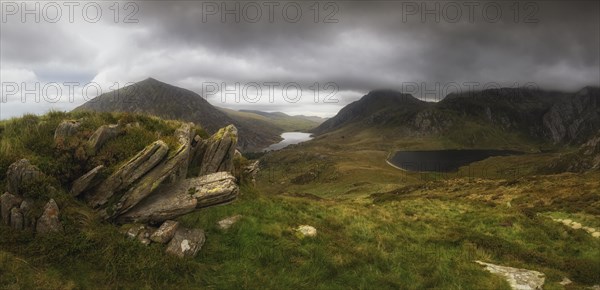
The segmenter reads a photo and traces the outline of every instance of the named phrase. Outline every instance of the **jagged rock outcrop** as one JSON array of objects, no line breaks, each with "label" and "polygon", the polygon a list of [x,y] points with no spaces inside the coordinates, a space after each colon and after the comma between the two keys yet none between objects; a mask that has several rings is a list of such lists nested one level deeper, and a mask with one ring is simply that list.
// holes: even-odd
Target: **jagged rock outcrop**
[{"label": "jagged rock outcrop", "polygon": [[261,161],[257,160],[244,167],[243,170],[242,175],[250,180],[252,184],[256,184],[256,178],[260,169],[260,162]]},{"label": "jagged rock outcrop", "polygon": [[145,175],[122,196],[119,202],[109,209],[110,214],[107,217],[114,217],[127,211],[149,195],[164,182],[174,182],[184,178],[187,174],[187,169],[189,164],[191,145],[191,137],[193,124],[185,124],[176,131],[175,135],[179,143],[179,147],[174,153],[169,155],[168,159],[155,167]]},{"label": "jagged rock outcrop", "polygon": [[568,143],[572,141],[579,141],[600,128],[600,88],[585,87],[573,96],[553,105],[543,117],[543,124],[546,135],[555,143]]},{"label": "jagged rock outcrop", "polygon": [[484,266],[486,270],[492,273],[503,276],[507,281],[510,285],[512,289],[519,290],[541,290],[545,280],[545,276],[543,273],[536,271],[496,265],[479,261],[474,261],[477,263]]},{"label": "jagged rock outcrop", "polygon": [[113,125],[103,125],[96,130],[90,137],[87,142],[87,147],[89,155],[94,155],[106,142],[120,135],[123,131],[120,125],[117,124]]},{"label": "jagged rock outcrop", "polygon": [[200,176],[222,171],[227,171],[231,172],[233,169],[233,160],[237,144],[237,130],[235,126],[231,125],[221,129],[207,140],[206,148],[202,156],[203,156],[199,174]]},{"label": "jagged rock outcrop", "polygon": [[54,199],[50,199],[50,201],[45,205],[44,210],[42,216],[38,220],[36,226],[36,232],[39,234],[44,234],[56,232],[62,232],[63,228],[62,224],[59,219],[59,215],[60,213],[59,208]]},{"label": "jagged rock outcrop", "polygon": [[174,236],[169,243],[166,249],[167,254],[168,253],[182,258],[187,257],[194,257],[202,247],[205,241],[205,232],[201,229],[193,229],[179,228],[176,232]]},{"label": "jagged rock outcrop", "polygon": [[78,196],[85,191],[95,186],[101,181],[99,177],[101,175],[100,173],[106,168],[102,165],[99,165],[77,179],[73,182],[70,193],[74,197]]},{"label": "jagged rock outcrop", "polygon": [[55,131],[54,138],[55,141],[62,139],[63,140],[76,134],[81,124],[80,122],[73,120],[63,120],[58,126]]},{"label": "jagged rock outcrop", "polygon": [[11,225],[11,217],[12,209],[20,206],[21,202],[22,202],[22,198],[20,197],[7,192],[0,196],[0,208],[2,220],[5,225]]},{"label": "jagged rock outcrop", "polygon": [[137,154],[100,184],[96,190],[90,194],[85,196],[89,205],[96,208],[107,203],[108,200],[117,192],[125,190],[132,184],[161,162],[167,154],[169,149],[167,144],[160,140],[151,144]]},{"label": "jagged rock outcrop", "polygon": [[563,154],[554,160],[548,165],[543,165],[542,171],[559,172],[583,172],[593,170],[600,170],[600,130],[596,134],[596,135],[580,146],[578,150],[574,152]]},{"label": "jagged rock outcrop", "polygon": [[15,207],[19,206],[21,203],[21,198],[13,194],[11,194],[7,192],[6,192],[1,196],[0,197],[0,210],[2,214],[2,222],[6,225],[10,225],[10,220],[11,210]]},{"label": "jagged rock outcrop", "polygon": [[37,167],[33,165],[26,159],[22,159],[17,161],[10,165],[7,171],[7,191],[12,194],[17,195],[23,195],[28,186],[29,186],[42,181],[44,175]]},{"label": "jagged rock outcrop", "polygon": [[229,172],[221,172],[195,178],[186,179],[175,183],[162,185],[153,193],[130,210],[117,218],[117,222],[121,223],[140,222],[147,222],[158,223],[193,211],[196,209],[226,203],[233,200],[237,197],[239,190],[234,178]]}]

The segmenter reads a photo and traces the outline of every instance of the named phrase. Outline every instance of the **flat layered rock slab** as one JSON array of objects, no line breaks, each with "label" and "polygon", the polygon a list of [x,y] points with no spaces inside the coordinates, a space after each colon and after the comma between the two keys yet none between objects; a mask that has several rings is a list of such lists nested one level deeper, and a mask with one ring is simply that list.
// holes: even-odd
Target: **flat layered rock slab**
[{"label": "flat layered rock slab", "polygon": [[543,285],[545,281],[545,275],[540,272],[532,270],[509,267],[492,264],[479,261],[474,261],[477,263],[484,266],[486,270],[494,274],[500,275],[505,278],[510,285],[511,289],[518,290],[541,290]]},{"label": "flat layered rock slab", "polygon": [[163,184],[158,187],[155,191],[128,211],[117,217],[116,221],[120,223],[141,222],[148,222],[159,223],[191,212],[195,209],[226,203],[234,200],[237,196],[239,189],[235,181],[237,179],[227,172],[220,172],[209,175],[182,180],[175,183]]},{"label": "flat layered rock slab", "polygon": [[124,223],[137,222],[143,223],[147,222],[158,223],[162,222],[166,220],[172,219],[191,212],[195,210],[197,205],[197,200],[189,194],[176,191],[160,191],[160,189],[153,194],[143,200],[127,212],[117,217],[116,221],[119,223]]}]

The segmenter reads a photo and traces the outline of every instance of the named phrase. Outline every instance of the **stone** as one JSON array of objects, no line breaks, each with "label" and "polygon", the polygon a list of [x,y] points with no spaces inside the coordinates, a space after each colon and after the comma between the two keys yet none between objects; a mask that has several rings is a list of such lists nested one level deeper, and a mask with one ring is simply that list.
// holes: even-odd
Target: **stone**
[{"label": "stone", "polygon": [[238,131],[236,127],[230,124],[229,126],[222,128],[208,139],[200,168],[199,176],[205,175],[217,172],[226,171],[233,172],[233,161],[238,139]]},{"label": "stone", "polygon": [[54,138],[55,142],[56,141],[60,139],[63,140],[69,137],[74,136],[78,131],[79,126],[82,124],[77,121],[73,120],[63,120],[58,126],[55,131]]},{"label": "stone", "polygon": [[20,210],[23,215],[24,223],[24,228],[29,229],[35,229],[36,224],[36,220],[35,217],[32,217],[30,212],[34,203],[30,200],[25,200],[24,199],[20,205]]},{"label": "stone", "polygon": [[115,138],[124,132],[121,127],[122,126],[116,125],[103,125],[96,130],[88,140],[86,145],[88,150],[88,154],[92,155],[96,154],[103,145],[110,140]]},{"label": "stone", "polygon": [[315,237],[317,234],[317,230],[313,226],[307,225],[300,225],[296,230],[301,237]]},{"label": "stone", "polygon": [[564,286],[567,285],[572,284],[572,281],[566,277],[564,277],[560,283],[559,281],[559,284]]},{"label": "stone", "polygon": [[256,178],[258,173],[260,169],[260,164],[259,160],[257,160],[244,167],[242,176],[248,177],[252,183],[252,184],[256,185]]},{"label": "stone", "polygon": [[477,263],[484,266],[486,270],[494,274],[500,275],[505,278],[510,285],[512,289],[525,290],[532,290],[541,289],[545,281],[545,276],[543,273],[536,271],[511,267],[496,265],[479,261],[474,261]]},{"label": "stone", "polygon": [[22,195],[26,193],[24,191],[28,185],[34,184],[43,181],[44,174],[35,166],[31,164],[27,159],[22,159],[17,161],[10,165],[8,169],[6,174],[7,178],[7,191],[15,195]]},{"label": "stone", "polygon": [[56,232],[63,232],[63,227],[59,219],[60,212],[58,206],[54,200],[55,199],[50,199],[50,201],[45,205],[44,210],[42,216],[38,220],[36,226],[36,232],[39,234],[44,234]]},{"label": "stone", "polygon": [[172,184],[164,184],[158,187],[154,192],[131,209],[123,214],[117,217],[116,221],[120,223],[137,222],[144,222],[159,223],[169,219],[173,219],[184,214],[191,212],[196,209],[227,203],[232,201],[237,197],[239,190],[234,178],[229,172],[219,172],[210,175],[182,180]]},{"label": "stone", "polygon": [[115,217],[128,211],[158,188],[163,182],[168,183],[177,181],[184,178],[187,174],[187,169],[189,164],[191,140],[192,124],[183,124],[175,133],[180,145],[174,154],[170,154],[167,160],[158,165],[141,178],[139,182],[132,186],[111,209],[112,214],[108,215],[109,218]]},{"label": "stone", "polygon": [[105,168],[103,165],[99,165],[83,175],[73,182],[70,193],[74,197],[78,196],[85,191],[93,187],[98,184],[101,180],[100,179],[101,173]]},{"label": "stone", "polygon": [[587,232],[591,234],[595,232],[596,230],[595,228],[589,227],[584,227],[583,229]]},{"label": "stone", "polygon": [[22,200],[19,196],[14,195],[7,192],[0,196],[0,209],[2,220],[5,225],[10,225],[11,211],[14,207],[18,207],[21,204]]},{"label": "stone", "polygon": [[234,224],[242,218],[242,216],[240,215],[233,215],[235,216],[228,217],[224,219],[217,222],[218,227],[223,230],[227,230],[228,229]]},{"label": "stone", "polygon": [[165,244],[169,242],[173,237],[179,226],[179,222],[177,222],[172,220],[168,220],[164,222],[163,222],[161,226],[154,232],[150,238],[150,240],[154,241],[155,242]]},{"label": "stone", "polygon": [[181,258],[188,257],[194,257],[202,247],[205,241],[205,232],[201,229],[188,229],[180,227],[179,228],[167,246],[166,253],[172,254]]},{"label": "stone", "polygon": [[115,193],[126,189],[132,184],[161,162],[167,154],[169,149],[167,144],[160,140],[154,142],[146,147],[123,165],[105,180],[101,182],[99,186],[91,193],[85,197],[89,206],[96,208],[105,204]]},{"label": "stone", "polygon": [[184,184],[183,188],[187,188],[187,192],[193,196],[197,201],[197,208],[202,208],[227,203],[233,201],[238,195],[239,191],[239,187],[237,186],[235,177],[228,172],[219,172],[203,176],[197,178],[187,179],[188,183]]},{"label": "stone", "polygon": [[577,222],[573,222],[571,225],[572,228],[575,229],[580,229],[582,228],[582,224]]},{"label": "stone", "polygon": [[600,232],[596,231],[597,232],[593,232],[592,235],[591,233],[592,237],[596,238],[600,238]]},{"label": "stone", "polygon": [[129,239],[133,239],[137,238],[140,232],[145,229],[145,226],[143,225],[133,225],[127,230],[126,235]]},{"label": "stone", "polygon": [[16,230],[23,230],[24,228],[24,219],[20,209],[16,207],[13,207],[11,211],[10,223],[11,227],[12,228]]},{"label": "stone", "polygon": [[151,243],[150,236],[154,233],[156,229],[151,227],[146,226],[142,226],[139,231],[137,236],[137,240],[143,244],[148,245]]},{"label": "stone", "polygon": [[562,222],[564,225],[569,226],[571,225],[572,221],[571,219],[564,219]]}]

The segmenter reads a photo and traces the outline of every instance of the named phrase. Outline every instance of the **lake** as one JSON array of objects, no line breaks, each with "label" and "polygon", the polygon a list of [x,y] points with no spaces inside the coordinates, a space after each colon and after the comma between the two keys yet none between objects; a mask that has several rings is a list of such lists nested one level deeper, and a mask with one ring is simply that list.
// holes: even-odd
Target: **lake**
[{"label": "lake", "polygon": [[393,156],[386,161],[392,165],[403,170],[414,171],[450,172],[458,170],[459,167],[494,156],[504,156],[522,154],[521,152],[506,150],[434,150],[430,151],[396,151]]},{"label": "lake", "polygon": [[278,150],[286,147],[293,144],[296,144],[307,141],[312,139],[311,135],[310,133],[294,132],[285,132],[280,136],[284,139],[278,143],[270,145],[270,146],[263,150],[264,151],[269,151]]}]

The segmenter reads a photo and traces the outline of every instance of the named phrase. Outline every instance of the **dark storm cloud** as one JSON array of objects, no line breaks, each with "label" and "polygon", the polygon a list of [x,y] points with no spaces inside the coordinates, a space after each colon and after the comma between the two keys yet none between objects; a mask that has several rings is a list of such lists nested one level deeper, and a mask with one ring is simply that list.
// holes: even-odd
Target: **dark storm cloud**
[{"label": "dark storm cloud", "polygon": [[[15,22],[2,24],[2,77],[16,80],[20,78],[71,81],[90,80],[107,83],[137,81],[149,76],[202,93],[203,84],[210,82],[228,84],[256,82],[299,83],[305,90],[313,83],[336,83],[339,89],[338,104],[311,103],[291,104],[285,102],[245,104],[254,109],[292,111],[302,110],[328,111],[329,116],[342,106],[371,90],[379,88],[405,89],[416,83],[429,89],[451,83],[478,82],[482,85],[493,82],[505,86],[522,85],[532,82],[542,88],[574,90],[586,85],[600,85],[600,6],[596,1],[484,2],[420,1],[342,1],[325,8],[326,2],[305,1],[301,2],[252,2],[261,7],[262,18],[254,24],[244,17],[254,17],[253,10],[243,11],[248,2],[149,1],[139,3],[138,23],[114,23],[106,5],[104,18],[98,23],[86,23],[81,20],[63,24],[31,23],[24,25]],[[302,15],[297,22],[287,21],[282,8],[297,5],[301,7]],[[240,4],[240,22],[236,22],[230,13],[222,22],[223,2],[229,10]],[[265,3],[276,3],[272,22]],[[243,108],[244,102],[216,105]],[[439,99],[445,92],[440,90],[434,93]],[[217,7],[217,11],[208,14],[206,9]],[[424,10],[431,10],[433,14],[423,15]],[[324,21],[329,14],[334,21]],[[497,20],[496,9],[502,14]],[[315,22],[315,10],[320,14]]]}]

